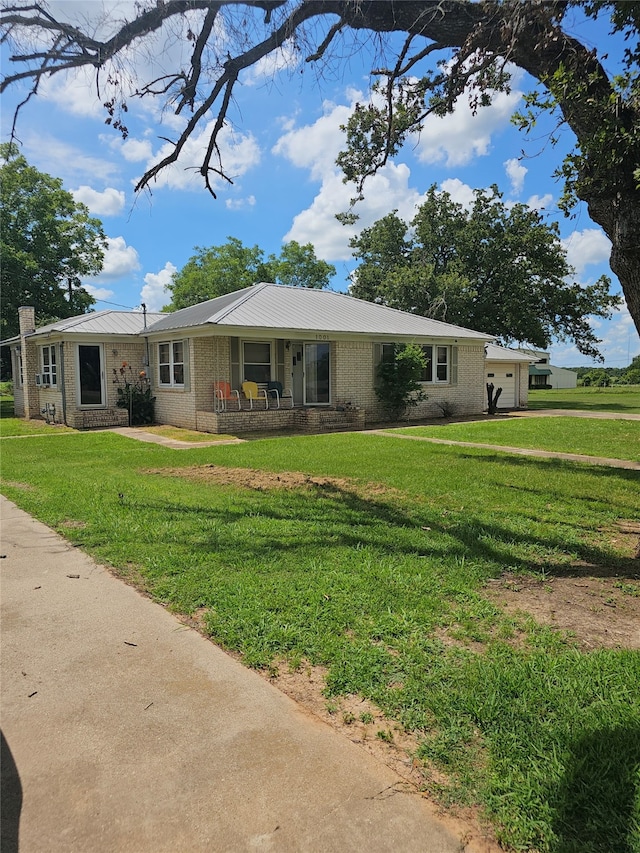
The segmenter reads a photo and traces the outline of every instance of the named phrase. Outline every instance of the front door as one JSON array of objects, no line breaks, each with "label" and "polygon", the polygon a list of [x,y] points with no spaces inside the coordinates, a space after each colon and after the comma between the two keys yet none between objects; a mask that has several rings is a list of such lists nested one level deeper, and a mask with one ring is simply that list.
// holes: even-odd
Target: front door
[{"label": "front door", "polygon": [[81,406],[92,406],[99,407],[104,405],[104,389],[102,345],[78,345],[79,402]]},{"label": "front door", "polygon": [[304,401],[306,405],[325,405],[330,403],[330,343],[310,343],[304,345],[304,388],[305,392]]},{"label": "front door", "polygon": [[330,403],[330,343],[313,343],[291,342],[292,356],[292,392],[295,405],[326,405]]}]

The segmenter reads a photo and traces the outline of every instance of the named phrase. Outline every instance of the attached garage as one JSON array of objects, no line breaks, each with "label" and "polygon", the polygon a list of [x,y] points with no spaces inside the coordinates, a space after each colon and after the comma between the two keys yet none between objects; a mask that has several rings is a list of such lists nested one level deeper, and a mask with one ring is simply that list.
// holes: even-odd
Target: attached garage
[{"label": "attached garage", "polygon": [[487,385],[492,383],[495,389],[502,388],[502,392],[499,399],[498,408],[503,409],[526,408],[528,404],[529,366],[534,359],[530,356],[516,350],[502,347],[489,343],[485,348],[485,380]]}]

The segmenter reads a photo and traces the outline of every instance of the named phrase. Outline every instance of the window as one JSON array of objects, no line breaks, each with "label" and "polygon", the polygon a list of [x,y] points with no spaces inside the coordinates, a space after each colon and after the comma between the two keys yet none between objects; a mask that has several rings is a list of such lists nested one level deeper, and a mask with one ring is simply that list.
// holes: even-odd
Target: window
[{"label": "window", "polygon": [[175,386],[184,387],[184,340],[163,342],[158,344],[159,385],[163,386]]},{"label": "window", "polygon": [[57,386],[57,372],[56,349],[55,345],[46,345],[41,348],[41,371],[43,385]]},{"label": "window", "polygon": [[244,380],[259,383],[268,383],[271,379],[271,342],[263,342],[245,341],[243,344],[243,356]]},{"label": "window", "polygon": [[449,346],[441,346],[425,345],[421,347],[427,360],[427,364],[422,374],[421,381],[428,383],[449,383]]},{"label": "window", "polygon": [[20,387],[24,385],[23,367],[23,363],[21,346],[19,346],[13,351],[14,355],[14,366],[13,375],[15,378],[16,385]]}]

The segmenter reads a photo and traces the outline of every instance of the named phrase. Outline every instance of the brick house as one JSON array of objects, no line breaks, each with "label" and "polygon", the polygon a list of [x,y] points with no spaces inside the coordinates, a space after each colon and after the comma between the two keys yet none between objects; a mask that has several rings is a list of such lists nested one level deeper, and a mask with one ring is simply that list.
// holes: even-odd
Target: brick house
[{"label": "brick house", "polygon": [[[16,415],[29,418],[45,417],[78,428],[125,425],[129,414],[115,405],[122,370],[137,378],[143,372],[156,398],[156,422],[213,433],[290,429],[305,430],[363,426],[383,419],[383,409],[375,393],[376,369],[388,345],[412,342],[423,347],[429,363],[422,376],[427,399],[410,412],[416,420],[442,415],[442,405],[457,415],[475,415],[485,408],[485,346],[493,336],[361,300],[340,293],[262,283],[168,314],[104,311],[67,319],[36,329],[33,308],[20,308],[20,335],[2,343],[11,346]],[[258,398],[250,399],[241,389],[246,380],[258,386]]]}]

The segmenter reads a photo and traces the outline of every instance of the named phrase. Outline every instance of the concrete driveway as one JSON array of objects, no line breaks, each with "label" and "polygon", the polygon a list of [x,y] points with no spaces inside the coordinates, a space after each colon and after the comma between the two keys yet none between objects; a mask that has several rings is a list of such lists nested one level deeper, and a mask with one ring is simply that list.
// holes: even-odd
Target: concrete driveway
[{"label": "concrete driveway", "polygon": [[486,849],[479,841],[466,847],[456,830],[440,821],[429,804],[383,765],[306,712],[255,673],[247,669],[163,609],[122,582],[9,501],[1,497],[2,663],[3,799],[3,851],[85,853],[188,853],[224,851],[391,851],[441,853]]}]

